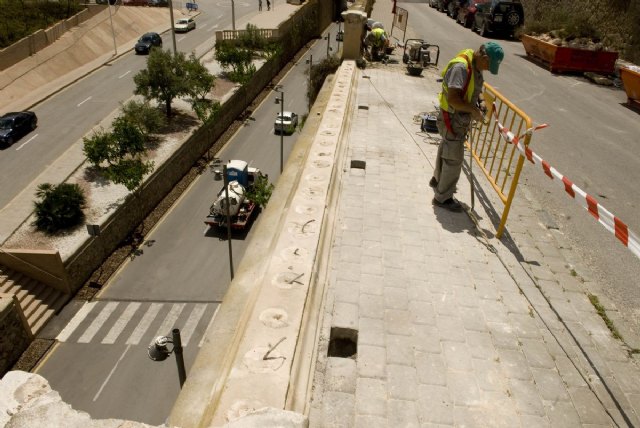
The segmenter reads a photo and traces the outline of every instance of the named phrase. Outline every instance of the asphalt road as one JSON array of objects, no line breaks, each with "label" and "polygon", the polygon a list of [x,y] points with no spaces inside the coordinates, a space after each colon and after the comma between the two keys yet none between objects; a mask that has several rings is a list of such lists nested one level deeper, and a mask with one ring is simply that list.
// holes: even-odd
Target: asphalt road
[{"label": "asphalt road", "polygon": [[[100,68],[88,76],[32,108],[38,116],[38,128],[8,148],[0,151],[0,186],[3,190],[0,194],[0,208],[5,206],[44,170],[58,158],[73,144],[79,140],[106,117],[119,107],[120,103],[129,99],[133,94],[135,87],[132,77],[146,66],[146,55],[141,56],[130,52],[105,66]],[[176,34],[177,49],[188,54],[200,46],[214,45],[216,29],[230,27],[230,2],[219,2],[215,4],[204,4],[200,5],[201,13],[196,17],[197,29],[187,33]],[[256,6],[251,2],[242,1],[235,4],[236,19],[255,11]],[[162,35],[164,49],[172,49],[171,31]]]},{"label": "asphalt road", "polygon": [[[72,308],[76,312],[64,329],[55,335],[59,342],[37,370],[71,407],[88,412],[95,418],[119,418],[159,425],[165,421],[179,392],[177,370],[173,357],[162,362],[152,362],[147,356],[146,349],[156,335],[170,335],[172,328],[181,328],[184,343],[187,338],[184,355],[187,374],[194,360],[206,328],[210,324],[230,282],[227,234],[207,229],[204,219],[223,182],[214,181],[213,165],[195,181],[174,206],[148,235],[142,253],[126,263],[93,301],[81,308]],[[274,100],[281,96],[273,91],[255,111],[253,115],[218,155],[221,160],[242,159],[266,173],[272,182],[276,182],[280,171],[280,136],[273,133],[273,123],[281,108]],[[285,97],[284,109],[303,115],[307,113],[307,53],[281,82]],[[259,215],[254,226],[245,233],[234,233],[232,244],[234,265],[238,266],[250,241],[253,230],[260,220]],[[297,132],[283,138],[283,154],[285,162],[298,136]],[[314,45],[311,52],[316,61],[326,55],[326,41]]]},{"label": "asphalt road", "polygon": [[[495,39],[504,47],[505,57],[497,77],[485,72],[486,81],[532,118],[535,124],[547,123],[549,127],[534,134],[530,148],[628,225],[636,234],[640,233],[640,188],[637,184],[640,180],[640,115],[624,106],[626,96],[623,90],[597,85],[580,76],[553,74],[543,67],[528,60],[522,44],[518,41]],[[552,229],[566,236],[576,261],[575,270],[588,281],[597,280],[602,289],[596,291],[609,297],[624,314],[632,330],[640,331],[640,288],[637,280],[640,276],[640,261],[609,232],[564,192],[562,186],[548,178],[539,167],[527,164],[524,169],[518,194],[525,192],[539,202],[546,212],[541,213],[540,222],[544,227],[535,233],[545,233]],[[476,48],[487,40],[455,23],[452,19],[423,3],[401,3],[409,12],[408,25],[416,30],[421,38],[440,47],[440,64],[442,68],[461,48]]]}]

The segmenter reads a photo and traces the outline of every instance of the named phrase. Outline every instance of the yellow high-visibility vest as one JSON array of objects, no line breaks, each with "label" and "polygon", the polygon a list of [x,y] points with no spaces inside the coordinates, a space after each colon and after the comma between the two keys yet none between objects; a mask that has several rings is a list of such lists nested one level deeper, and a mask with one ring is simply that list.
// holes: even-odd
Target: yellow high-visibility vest
[{"label": "yellow high-visibility vest", "polygon": [[446,81],[444,79],[447,72],[452,65],[456,63],[463,63],[466,65],[468,74],[466,84],[466,90],[464,94],[464,99],[469,103],[471,103],[474,91],[475,83],[475,78],[473,68],[473,56],[474,52],[473,49],[466,49],[459,52],[447,65],[441,74],[443,78],[442,91],[439,95],[439,102],[440,106],[443,111],[449,111],[449,105],[447,97],[448,93],[448,89]]}]

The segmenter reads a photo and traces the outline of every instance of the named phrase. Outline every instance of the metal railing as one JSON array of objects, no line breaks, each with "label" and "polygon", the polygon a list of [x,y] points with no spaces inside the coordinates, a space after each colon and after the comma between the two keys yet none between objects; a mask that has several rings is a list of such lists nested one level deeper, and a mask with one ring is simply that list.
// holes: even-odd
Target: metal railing
[{"label": "metal railing", "polygon": [[527,148],[531,138],[530,133],[525,133],[532,125],[531,119],[522,111],[490,85],[485,82],[483,92],[487,108],[486,120],[471,129],[465,144],[504,205],[504,208],[496,234],[498,240],[502,236],[525,158],[518,150],[516,146],[502,138],[498,126],[498,122],[516,135],[526,134],[522,142]]}]

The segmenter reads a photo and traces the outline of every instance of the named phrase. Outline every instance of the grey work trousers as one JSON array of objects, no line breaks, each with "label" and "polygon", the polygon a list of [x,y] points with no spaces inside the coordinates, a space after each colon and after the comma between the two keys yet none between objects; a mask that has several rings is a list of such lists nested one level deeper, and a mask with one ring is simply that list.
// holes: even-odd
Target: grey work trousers
[{"label": "grey work trousers", "polygon": [[456,190],[456,186],[460,176],[464,157],[464,144],[471,120],[470,114],[464,113],[456,113],[450,114],[452,128],[453,132],[447,129],[442,114],[440,110],[437,120],[437,126],[442,139],[439,145],[435,165],[434,176],[438,183],[434,196],[437,201],[444,202],[453,196]]}]

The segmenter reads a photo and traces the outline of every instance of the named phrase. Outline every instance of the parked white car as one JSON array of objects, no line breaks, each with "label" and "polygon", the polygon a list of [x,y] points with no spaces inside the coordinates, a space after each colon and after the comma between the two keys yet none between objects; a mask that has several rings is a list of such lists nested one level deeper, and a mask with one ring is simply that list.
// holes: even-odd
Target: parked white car
[{"label": "parked white car", "polygon": [[176,32],[187,32],[191,30],[196,28],[196,23],[194,19],[190,17],[189,18],[185,18],[179,19],[175,22],[174,27]]},{"label": "parked white car", "polygon": [[282,114],[278,113],[274,124],[274,132],[277,133],[283,132],[286,133],[291,134],[295,131],[298,124],[298,116],[296,113],[285,111]]}]

